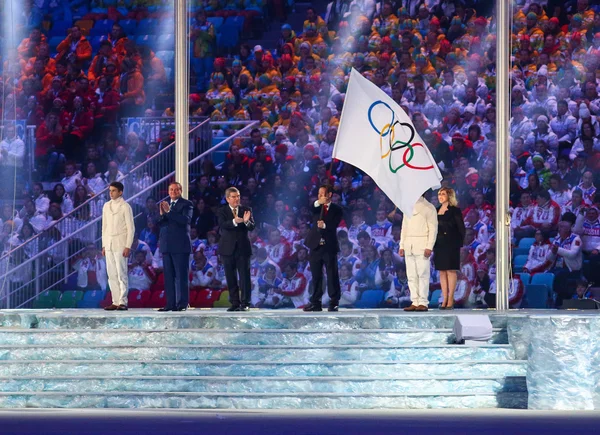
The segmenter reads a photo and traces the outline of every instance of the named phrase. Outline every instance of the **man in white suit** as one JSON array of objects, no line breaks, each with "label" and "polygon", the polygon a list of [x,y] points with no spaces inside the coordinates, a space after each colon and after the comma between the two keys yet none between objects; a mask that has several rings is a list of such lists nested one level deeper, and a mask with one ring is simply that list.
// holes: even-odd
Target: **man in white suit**
[{"label": "man in white suit", "polygon": [[128,261],[134,237],[134,225],[132,209],[123,197],[124,185],[119,182],[111,182],[109,189],[110,201],[103,206],[102,233],[102,255],[106,256],[107,262],[108,281],[112,295],[112,304],[104,310],[127,310],[128,278]]},{"label": "man in white suit", "polygon": [[400,242],[399,255],[405,259],[408,282],[412,304],[403,310],[407,311],[428,311],[429,284],[430,278],[430,259],[437,234],[438,227],[437,212],[434,206],[422,196],[415,204],[412,217],[408,218],[405,214],[403,219]]}]

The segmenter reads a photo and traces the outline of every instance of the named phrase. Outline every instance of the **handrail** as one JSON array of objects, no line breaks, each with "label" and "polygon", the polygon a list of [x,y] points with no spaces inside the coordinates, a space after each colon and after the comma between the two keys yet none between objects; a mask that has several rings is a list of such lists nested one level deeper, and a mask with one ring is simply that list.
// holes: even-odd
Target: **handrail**
[{"label": "handrail", "polygon": [[[53,225],[56,225],[75,214],[78,211],[84,207],[89,205],[96,201],[99,196],[106,194],[109,190],[110,186],[108,186],[84,202],[56,221]],[[148,159],[131,169],[120,181],[126,180],[129,177],[133,177],[137,170],[143,166],[148,164],[171,149],[175,144],[175,140]],[[17,251],[35,240],[37,240],[42,237],[45,230],[43,230],[22,244],[15,247],[0,257],[0,262],[11,256]],[[210,118],[208,118],[188,132],[188,134],[192,134],[207,123],[210,123]]]},{"label": "handrail", "polygon": [[[231,141],[253,127],[258,124],[258,121],[251,121],[250,123],[230,136],[225,138],[217,144],[189,161],[188,164],[196,163],[200,160],[225,144]],[[10,270],[0,276],[0,284],[6,280],[9,274],[12,274],[38,259],[42,257],[55,248],[55,246],[51,245],[24,262],[14,267]],[[148,191],[154,188],[175,175],[175,171],[173,171],[156,181],[149,186],[125,200],[128,202],[132,202]],[[77,229],[60,240],[58,243],[64,243],[73,238],[73,236],[87,229],[101,220],[101,216],[98,216],[83,226]],[[59,221],[57,221],[53,226],[57,225]],[[26,244],[18,246],[21,247]]]}]

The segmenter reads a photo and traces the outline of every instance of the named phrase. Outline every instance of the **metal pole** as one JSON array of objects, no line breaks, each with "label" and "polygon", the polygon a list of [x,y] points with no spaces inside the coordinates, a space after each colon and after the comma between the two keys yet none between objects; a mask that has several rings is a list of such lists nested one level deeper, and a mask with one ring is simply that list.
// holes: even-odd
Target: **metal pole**
[{"label": "metal pole", "polygon": [[188,169],[189,147],[188,127],[189,125],[189,111],[188,107],[189,97],[189,49],[188,26],[188,13],[187,0],[174,0],[175,14],[175,132],[175,163],[176,181],[181,183],[184,197],[188,196]]},{"label": "metal pole", "polygon": [[498,311],[504,311],[508,309],[508,293],[510,282],[510,263],[509,259],[510,239],[509,214],[510,156],[508,130],[508,121],[510,117],[509,63],[510,35],[510,1],[496,0],[497,12],[497,32],[496,97],[497,101],[496,120],[496,133],[497,153],[496,162],[496,219],[495,217],[497,270],[496,281],[496,306]]}]

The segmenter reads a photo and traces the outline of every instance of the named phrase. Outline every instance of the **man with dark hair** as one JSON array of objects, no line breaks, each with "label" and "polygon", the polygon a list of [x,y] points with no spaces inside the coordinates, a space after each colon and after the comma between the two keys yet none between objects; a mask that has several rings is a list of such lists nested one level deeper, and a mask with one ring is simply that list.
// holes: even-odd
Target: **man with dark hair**
[{"label": "man with dark hair", "polygon": [[304,307],[304,311],[322,311],[323,281],[323,268],[325,265],[327,272],[327,282],[328,294],[330,299],[328,311],[337,311],[341,292],[338,269],[337,254],[339,250],[337,235],[337,228],[341,222],[343,215],[341,207],[331,202],[333,187],[327,184],[320,187],[318,193],[318,198],[314,203],[312,208],[313,218],[313,225],[306,238],[305,244],[310,250],[309,262],[313,276],[313,288],[309,304]]},{"label": "man with dark hair", "polygon": [[127,310],[128,278],[128,259],[131,252],[135,230],[132,210],[130,206],[123,198],[124,185],[119,182],[112,182],[109,187],[109,193],[111,200],[104,205],[102,217],[102,255],[106,257],[108,280],[112,296],[112,304],[104,310]]},{"label": "man with dark hair", "polygon": [[234,187],[230,187],[225,190],[225,199],[228,203],[217,210],[218,225],[220,229],[221,237],[219,243],[218,252],[224,265],[231,306],[227,311],[248,311],[251,299],[250,259],[252,255],[252,246],[248,235],[255,227],[251,209],[240,205],[240,191]]},{"label": "man with dark hair", "polygon": [[177,182],[171,182],[168,188],[170,202],[162,201],[160,205],[160,216],[158,223],[160,230],[159,238],[160,250],[163,256],[166,299],[166,306],[158,311],[184,311],[188,308],[189,298],[189,268],[190,264],[189,257],[191,249],[190,229],[193,211],[193,204],[182,197],[182,185]]}]

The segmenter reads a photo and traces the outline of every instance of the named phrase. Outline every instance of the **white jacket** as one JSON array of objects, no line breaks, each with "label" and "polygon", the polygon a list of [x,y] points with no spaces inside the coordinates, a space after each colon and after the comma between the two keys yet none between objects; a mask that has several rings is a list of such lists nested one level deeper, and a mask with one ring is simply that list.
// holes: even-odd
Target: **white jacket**
[{"label": "white jacket", "polygon": [[416,203],[413,210],[413,215],[410,219],[404,214],[401,233],[400,244],[400,249],[404,250],[406,255],[422,255],[426,248],[432,251],[436,240],[438,227],[437,212],[434,206],[422,197]]},{"label": "white jacket", "polygon": [[108,251],[119,251],[125,248],[131,248],[134,236],[134,224],[131,206],[121,197],[116,200],[112,200],[106,203],[103,208],[102,219],[102,247]]}]

